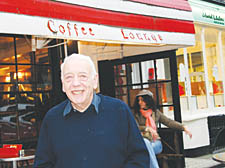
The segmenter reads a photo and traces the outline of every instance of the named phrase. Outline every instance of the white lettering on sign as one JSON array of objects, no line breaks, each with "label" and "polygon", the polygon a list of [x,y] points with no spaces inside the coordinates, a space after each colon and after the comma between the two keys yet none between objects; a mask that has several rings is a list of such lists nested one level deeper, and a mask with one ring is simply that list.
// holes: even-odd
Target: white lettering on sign
[{"label": "white lettering on sign", "polygon": [[86,36],[88,35],[95,36],[93,29],[91,27],[83,26],[79,27],[75,24],[72,24],[68,22],[65,24],[55,24],[57,23],[52,20],[49,20],[47,26],[48,24],[48,29],[53,33],[57,35],[62,35],[69,34],[67,35],[72,36],[76,35],[77,37],[82,36]]},{"label": "white lettering on sign", "polygon": [[123,39],[128,40],[135,40],[144,41],[148,41],[152,43],[161,43],[163,40],[162,36],[158,33],[148,33],[140,32],[142,33],[138,32],[129,30],[124,31],[124,29],[121,29],[121,33],[123,37]]}]

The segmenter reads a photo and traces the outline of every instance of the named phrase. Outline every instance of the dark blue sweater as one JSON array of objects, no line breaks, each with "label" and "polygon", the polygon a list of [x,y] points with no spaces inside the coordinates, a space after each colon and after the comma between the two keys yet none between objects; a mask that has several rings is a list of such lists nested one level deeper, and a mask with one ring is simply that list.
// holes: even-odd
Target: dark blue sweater
[{"label": "dark blue sweater", "polygon": [[149,155],[143,140],[128,106],[123,102],[117,99],[101,95],[99,95],[101,99],[98,110],[100,111],[97,114],[93,105],[91,105],[84,113],[75,112],[71,111],[68,115],[64,116],[63,113],[68,100],[63,102],[49,110],[43,121],[37,148],[34,166],[35,168],[39,167],[46,168],[148,168],[149,164]]}]

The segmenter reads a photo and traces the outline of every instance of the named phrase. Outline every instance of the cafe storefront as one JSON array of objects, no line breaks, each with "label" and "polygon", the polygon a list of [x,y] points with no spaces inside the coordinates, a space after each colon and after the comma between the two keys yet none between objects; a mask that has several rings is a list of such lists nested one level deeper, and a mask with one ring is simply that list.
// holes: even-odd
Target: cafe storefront
[{"label": "cafe storefront", "polygon": [[[98,0],[93,1],[89,0],[85,1],[79,0],[75,2],[69,0],[53,1],[33,0],[29,1],[23,0],[18,1],[14,0],[2,0],[0,4],[0,114],[0,143],[23,143],[26,148],[35,148],[41,121],[49,108],[66,98],[61,90],[60,73],[60,65],[63,59],[72,53],[79,53],[91,56],[95,63],[100,75],[100,85],[97,91],[106,94],[122,99],[132,107],[133,95],[142,88],[147,88],[155,93],[158,102],[158,106],[167,113],[172,113],[175,120],[181,121],[177,78],[176,73],[176,55],[175,50],[179,48],[191,46],[195,44],[193,19],[191,9],[187,1],[174,0],[174,3],[167,0],[162,2],[154,1],[130,0],[105,2]],[[182,138],[180,135],[181,141],[180,146],[183,150]]]}]

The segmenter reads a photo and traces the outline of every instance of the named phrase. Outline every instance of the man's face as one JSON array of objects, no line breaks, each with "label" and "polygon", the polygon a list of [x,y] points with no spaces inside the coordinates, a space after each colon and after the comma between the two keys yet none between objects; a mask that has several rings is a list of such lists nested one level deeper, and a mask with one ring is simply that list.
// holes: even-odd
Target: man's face
[{"label": "man's face", "polygon": [[67,61],[63,68],[63,78],[62,82],[63,86],[63,90],[72,103],[73,107],[80,111],[85,110],[91,103],[93,96],[93,90],[97,88],[97,81],[98,83],[97,75],[92,75],[90,64],[84,60],[77,59],[75,60],[71,60]]}]

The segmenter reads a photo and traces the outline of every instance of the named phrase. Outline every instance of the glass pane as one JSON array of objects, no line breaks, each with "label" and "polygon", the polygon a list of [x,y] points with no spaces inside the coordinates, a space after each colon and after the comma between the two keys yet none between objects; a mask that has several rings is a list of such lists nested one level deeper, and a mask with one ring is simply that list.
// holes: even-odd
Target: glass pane
[{"label": "glass pane", "polygon": [[14,106],[11,104],[15,103],[15,96],[12,97],[13,93],[8,93],[10,94],[0,94],[0,112],[3,111],[3,112],[6,111],[10,111],[11,108],[14,108],[10,106]]},{"label": "glass pane", "polygon": [[18,109],[19,115],[18,119],[19,125],[19,134],[21,138],[29,138],[34,137],[37,135],[35,123],[36,123],[36,113],[35,109],[36,98],[35,94],[32,94],[26,93],[24,94],[20,94],[18,102]]},{"label": "glass pane", "polygon": [[0,37],[0,63],[15,63],[15,58],[14,43],[14,38],[10,37]]},{"label": "glass pane", "polygon": [[36,116],[35,111],[24,111],[22,112],[21,110],[19,117],[19,132],[20,136],[22,139],[25,138],[29,138],[36,137],[37,135],[36,120]]},{"label": "glass pane", "polygon": [[34,71],[34,66],[28,65],[18,65],[18,81],[21,82],[34,82],[35,80],[35,79],[34,75],[32,75]]},{"label": "glass pane", "polygon": [[204,78],[204,73],[198,73],[198,74],[191,76],[191,85],[192,95],[195,95],[196,97],[197,104],[197,108],[200,109],[206,108],[208,107],[207,103],[206,94],[206,90]]},{"label": "glass pane", "polygon": [[116,98],[120,99],[127,103],[128,105],[128,101],[126,100],[128,100],[127,95],[128,94],[127,91],[127,87],[116,87]]},{"label": "glass pane", "polygon": [[52,75],[51,68],[48,66],[36,66],[38,67],[37,70],[37,90],[39,91],[44,90],[48,90],[52,89],[52,77],[51,73]]},{"label": "glass pane", "polygon": [[[9,99],[7,102],[7,98],[5,101],[1,101],[0,110],[1,114],[3,114],[5,112],[14,112],[15,113],[17,108],[15,104],[10,103]],[[6,97],[9,95],[7,94],[5,95],[3,96]]]},{"label": "glass pane", "polygon": [[135,100],[136,96],[141,89],[141,87],[140,86],[136,86],[139,88],[136,88],[130,89],[129,93],[130,95],[130,103],[131,107],[133,107]]},{"label": "glass pane", "polygon": [[159,83],[158,85],[158,89],[160,96],[162,99],[163,106],[164,105],[169,105],[173,104],[172,93],[172,84],[171,82],[167,82],[165,83]]},{"label": "glass pane", "polygon": [[34,84],[18,84],[18,87],[20,92],[31,91],[35,91],[34,85],[35,86]]},{"label": "glass pane", "polygon": [[132,63],[131,66],[131,72],[132,84],[134,84],[141,83],[140,76],[140,68],[139,63]]},{"label": "glass pane", "polygon": [[[16,124],[14,120],[15,116],[16,118],[16,113],[14,112],[8,113],[10,112],[0,111],[0,124],[1,132],[0,130],[1,136],[1,141],[13,140],[17,139],[17,129]],[[7,110],[9,107],[8,105]]]},{"label": "glass pane", "polygon": [[164,58],[166,59],[158,59],[157,58],[156,63],[157,69],[156,67],[157,71],[157,80],[171,80],[170,67],[170,65],[169,58]]},{"label": "glass pane", "polygon": [[50,62],[49,58],[50,58],[48,55],[48,49],[46,48],[42,49],[40,49],[36,50],[35,55],[36,59],[36,63],[39,64],[49,64]]},{"label": "glass pane", "polygon": [[126,68],[125,64],[121,64],[123,65],[118,65],[114,66],[114,72],[115,82],[115,86],[119,86],[128,84],[127,83],[126,76]]},{"label": "glass pane", "polygon": [[[9,92],[10,90],[14,85],[15,84],[0,84],[0,92]],[[1,93],[0,95],[0,100],[1,98]]]},{"label": "glass pane", "polygon": [[206,28],[205,31],[206,51],[207,64],[208,72],[208,77],[210,86],[209,90],[210,94],[214,99],[212,100],[214,101],[213,103],[215,107],[219,107],[224,106],[223,99],[223,83],[222,85],[223,77],[222,68],[225,68],[221,66],[221,61],[219,53],[218,35],[218,31],[215,29]]},{"label": "glass pane", "polygon": [[15,82],[16,80],[16,76],[15,71],[16,73],[15,65],[0,65],[0,82]]},{"label": "glass pane", "polygon": [[152,61],[147,61],[141,62],[142,72],[142,79],[143,83],[146,83],[150,81],[155,79],[155,72],[154,65],[154,61],[150,60]]},{"label": "glass pane", "polygon": [[3,140],[16,139],[17,137],[16,123],[14,119],[15,119],[17,112],[17,107],[15,103],[16,102],[12,103],[10,100],[10,95],[8,94],[4,94],[3,97],[4,99],[2,100],[1,98],[0,103],[0,117],[1,137],[3,142]]},{"label": "glass pane", "polygon": [[36,93],[36,102],[37,108],[36,106],[37,118],[37,123],[39,127],[41,123],[41,119],[43,119],[45,114],[50,108],[52,104],[50,96],[50,93],[48,92],[45,92],[41,93]]},{"label": "glass pane", "polygon": [[[147,89],[151,91],[153,93],[154,97],[155,100],[157,105],[169,105],[173,104],[172,95],[172,87],[171,82],[167,82],[165,83],[157,83],[157,85],[155,84],[149,84],[149,87]],[[157,91],[156,93],[156,88],[158,88]]]},{"label": "glass pane", "polygon": [[16,44],[17,58],[17,62],[20,63],[25,63],[27,64],[34,63],[33,60],[33,55],[31,45],[32,47],[31,40],[32,39],[26,38],[16,38]]},{"label": "glass pane", "polygon": [[175,119],[174,116],[174,107],[172,106],[162,106],[164,107],[160,108],[160,111],[165,115],[171,119],[174,120]]}]

